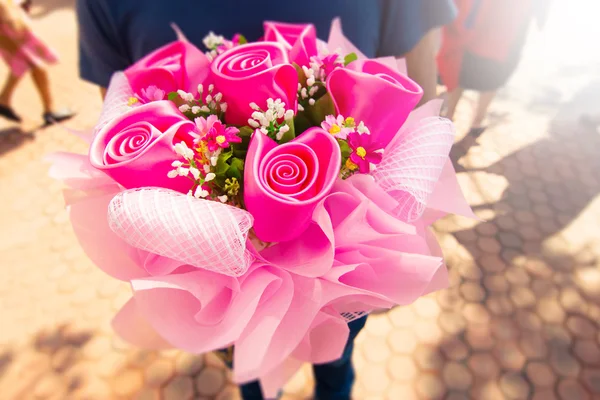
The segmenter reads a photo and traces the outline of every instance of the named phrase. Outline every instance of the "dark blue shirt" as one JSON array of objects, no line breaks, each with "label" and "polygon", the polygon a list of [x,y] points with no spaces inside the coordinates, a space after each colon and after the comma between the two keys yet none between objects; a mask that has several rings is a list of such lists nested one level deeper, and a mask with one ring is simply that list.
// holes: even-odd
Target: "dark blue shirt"
[{"label": "dark blue shirt", "polygon": [[80,72],[82,78],[104,87],[108,85],[110,77],[115,71],[122,70],[153,50],[176,39],[171,23],[177,24],[188,39],[203,50],[202,40],[209,31],[230,38],[236,33],[241,33],[252,42],[263,35],[262,21],[269,20],[297,23],[314,23],[320,38],[327,40],[331,20],[337,16],[341,17],[344,33],[367,57],[382,56],[399,56],[410,50],[429,29],[450,22],[455,14],[452,0],[222,0],[201,1],[181,0],[77,0],[77,13],[79,24]]}]

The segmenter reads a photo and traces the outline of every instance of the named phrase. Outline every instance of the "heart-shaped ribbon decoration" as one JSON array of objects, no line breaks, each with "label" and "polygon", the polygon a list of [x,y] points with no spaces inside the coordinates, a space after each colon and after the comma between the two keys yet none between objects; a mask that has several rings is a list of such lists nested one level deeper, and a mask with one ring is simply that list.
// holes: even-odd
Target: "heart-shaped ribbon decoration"
[{"label": "heart-shaped ribbon decoration", "polygon": [[184,264],[231,276],[242,276],[254,261],[254,257],[246,247],[249,231],[252,227],[253,218],[247,211],[213,201],[198,199],[174,191],[158,188],[144,188],[124,191],[115,196],[109,204],[108,216],[110,229],[128,243],[134,247],[178,261]]},{"label": "heart-shaped ribbon decoration", "polygon": [[455,132],[454,126],[450,120],[438,117],[429,117],[421,120],[416,126],[398,132],[399,137],[385,151],[382,161],[373,173],[374,178],[379,185],[400,204],[394,212],[400,219],[406,222],[412,222],[418,219],[426,209],[429,199],[439,178],[453,143]]}]

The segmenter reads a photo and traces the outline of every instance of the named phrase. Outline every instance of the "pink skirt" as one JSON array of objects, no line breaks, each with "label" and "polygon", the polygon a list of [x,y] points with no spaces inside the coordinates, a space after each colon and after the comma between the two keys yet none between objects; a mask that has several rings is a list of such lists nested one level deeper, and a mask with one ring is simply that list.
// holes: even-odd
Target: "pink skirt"
[{"label": "pink skirt", "polygon": [[[22,42],[15,52],[10,52],[0,48],[0,53],[10,69],[13,75],[20,77],[32,67],[42,67],[46,65],[54,64],[58,62],[58,54],[51,48],[47,45],[30,30],[26,31],[24,39],[18,39]],[[16,39],[17,35],[10,27],[0,24],[0,35],[4,36],[11,39]]]}]

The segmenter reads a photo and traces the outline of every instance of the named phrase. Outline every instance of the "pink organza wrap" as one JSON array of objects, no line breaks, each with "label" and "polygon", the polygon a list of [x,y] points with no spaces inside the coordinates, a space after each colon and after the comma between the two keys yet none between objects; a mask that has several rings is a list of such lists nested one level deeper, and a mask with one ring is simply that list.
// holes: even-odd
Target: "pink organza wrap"
[{"label": "pink organza wrap", "polygon": [[[115,330],[128,341],[141,346],[158,348],[172,346],[194,353],[201,353],[235,345],[235,378],[239,383],[261,378],[265,393],[272,396],[296,370],[281,365],[299,365],[304,362],[320,363],[332,361],[340,357],[347,339],[348,329],[342,313],[387,308],[397,304],[409,304],[424,294],[444,287],[446,283],[442,260],[415,227],[389,216],[397,203],[379,188],[370,176],[357,176],[336,183],[331,191],[315,208],[310,226],[297,240],[280,243],[256,254],[256,259],[243,276],[233,277],[199,268],[131,246],[116,232],[111,231],[107,217],[111,201],[124,190],[111,179],[90,167],[86,156],[64,155],[55,158],[52,174],[65,180],[79,195],[75,198],[66,198],[75,232],[86,253],[101,269],[115,278],[132,282],[133,296],[114,319]],[[171,238],[163,235],[156,245]],[[206,215],[196,216],[202,224]],[[204,200],[190,199],[194,202],[208,202]]]},{"label": "pink organza wrap", "polygon": [[[163,171],[145,164],[143,154],[152,154],[150,163],[160,161],[175,139],[188,134],[179,112],[161,101],[143,105],[115,118],[109,119],[93,139],[89,157],[67,153],[53,154],[50,175],[66,183],[65,199],[76,236],[92,262],[112,277],[131,283],[133,296],[114,318],[113,327],[123,338],[136,345],[151,348],[175,347],[193,353],[203,353],[234,345],[235,380],[241,383],[259,379],[266,397],[273,397],[304,362],[325,363],[340,358],[348,337],[347,321],[372,310],[413,303],[420,296],[447,286],[447,273],[438,244],[428,226],[447,213],[473,215],[461,192],[448,156],[454,131],[452,125],[438,119],[440,102],[432,102],[408,114],[381,123],[381,141],[387,144],[382,163],[369,175],[355,175],[344,181],[335,178],[340,161],[332,146],[333,138],[319,128],[309,130],[292,142],[277,147],[264,136],[254,136],[248,153],[246,199],[248,211],[184,195],[176,184],[164,180]],[[358,73],[340,76],[357,84],[391,85],[384,90],[391,98],[407,96],[414,102],[415,93],[409,95],[396,78],[391,82],[379,73],[393,77],[398,73],[398,64],[381,61],[371,69],[363,62],[357,65]],[[255,248],[247,236],[250,223],[261,237],[276,236],[277,217],[284,225],[276,243],[266,248]],[[106,97],[122,103],[133,89],[117,75]],[[344,48],[352,46],[338,30],[340,21],[334,21],[329,45]],[[343,103],[360,114],[374,113],[361,101]],[[302,174],[301,190],[293,173]],[[104,110],[116,110],[123,104],[114,104]],[[407,162],[407,153],[418,163]],[[157,118],[147,114],[150,106]],[[242,269],[228,268],[240,264]]]},{"label": "pink organza wrap", "polygon": [[[65,197],[75,232],[86,253],[106,273],[118,279],[131,282],[134,295],[114,319],[114,328],[125,339],[137,345],[152,348],[175,347],[194,353],[201,353],[235,345],[235,378],[239,383],[259,379],[267,396],[274,395],[303,362],[320,363],[332,361],[341,356],[349,332],[344,315],[411,303],[424,294],[447,286],[446,272],[436,240],[429,231],[428,224],[448,212],[463,212],[469,209],[462,197],[453,170],[444,165],[440,173],[441,177],[428,200],[438,208],[424,210],[431,218],[414,224],[394,218],[399,202],[382,189],[370,175],[356,175],[344,181],[337,180],[329,192],[316,204],[308,226],[295,240],[278,243],[259,252],[248,243],[248,249],[256,256],[244,274],[237,277],[222,274],[159,255],[157,249],[170,239],[167,227],[153,246],[147,243],[144,251],[127,243],[124,232],[111,230],[108,211],[116,199],[129,193],[106,174],[92,167],[85,155],[64,154],[54,155],[51,175],[66,182],[70,189]],[[171,192],[171,196],[181,196],[192,202],[214,203]],[[205,224],[206,214],[195,216],[199,224]],[[157,195],[164,189],[143,189]],[[183,219],[194,219],[191,215],[182,214]],[[139,204],[140,208],[148,209],[149,204]],[[169,204],[160,206],[165,213]],[[178,221],[166,221],[175,227]]]}]

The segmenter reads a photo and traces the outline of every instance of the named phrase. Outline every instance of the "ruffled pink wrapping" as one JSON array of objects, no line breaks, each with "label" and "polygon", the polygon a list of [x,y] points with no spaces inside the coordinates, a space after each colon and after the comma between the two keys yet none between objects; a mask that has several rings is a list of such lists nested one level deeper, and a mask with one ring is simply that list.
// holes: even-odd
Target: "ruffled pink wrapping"
[{"label": "ruffled pink wrapping", "polygon": [[69,206],[75,231],[86,252],[99,267],[119,279],[131,281],[134,296],[114,320],[115,328],[125,339],[141,346],[161,348],[168,344],[197,354],[235,344],[235,378],[241,382],[261,378],[266,395],[276,392],[301,362],[323,363],[337,359],[343,350],[348,332],[343,313],[409,303],[427,292],[444,287],[443,279],[436,278],[442,269],[441,260],[427,242],[413,226],[389,217],[397,203],[379,188],[371,177],[359,175],[337,183],[315,208],[309,230],[296,240],[278,244],[265,250],[245,274],[237,278],[187,266],[156,254],[156,249],[139,250],[127,244],[110,230],[107,217],[110,200],[122,190],[108,178],[98,179],[97,172],[86,174],[86,157],[55,157],[54,175],[62,178],[77,190],[85,190],[85,195]]},{"label": "ruffled pink wrapping", "polygon": [[378,165],[373,174],[376,180],[387,192],[398,201],[398,207],[394,212],[399,218],[426,226],[449,214],[455,214],[477,219],[461,191],[452,162],[448,156],[453,142],[454,128],[451,122],[438,117],[442,104],[442,100],[433,100],[414,110],[410,115],[398,133],[386,148],[382,162]]}]

